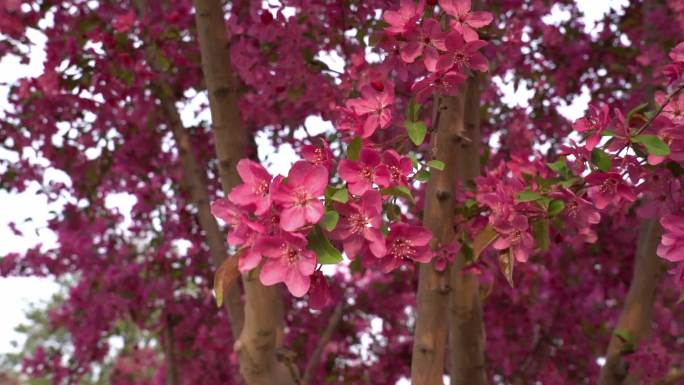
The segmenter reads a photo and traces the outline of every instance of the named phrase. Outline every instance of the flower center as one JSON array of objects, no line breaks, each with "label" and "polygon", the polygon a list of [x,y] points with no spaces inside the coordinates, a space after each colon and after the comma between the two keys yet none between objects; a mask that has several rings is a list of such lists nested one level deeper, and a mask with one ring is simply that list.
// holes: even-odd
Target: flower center
[{"label": "flower center", "polygon": [[398,167],[395,166],[391,166],[390,169],[391,177],[393,181],[400,181],[402,175]]},{"label": "flower center", "polygon": [[309,201],[311,198],[308,192],[302,188],[301,188],[294,192],[295,202],[295,206],[302,207],[303,207],[307,206]]},{"label": "flower center", "polygon": [[299,259],[299,251],[288,246],[285,246],[284,256],[288,264],[295,264]]},{"label": "flower center", "polygon": [[522,235],[521,231],[517,230],[512,234],[511,241],[511,245],[513,246],[518,245],[520,244],[522,239]]},{"label": "flower center", "polygon": [[320,165],[319,164],[323,163],[324,159],[322,149],[320,148],[316,148],[314,151],[314,164]]},{"label": "flower center", "polygon": [[269,183],[264,180],[262,180],[254,184],[252,189],[254,194],[260,196],[265,196],[268,190],[268,184]]},{"label": "flower center", "polygon": [[454,54],[454,62],[460,66],[467,66],[469,62],[468,58],[465,54],[464,52],[458,52]]},{"label": "flower center", "polygon": [[606,179],[608,180],[604,181],[600,187],[600,192],[605,193],[615,193],[617,189],[617,181],[614,179]]},{"label": "flower center", "polygon": [[349,216],[349,220],[352,233],[358,234],[362,232],[365,228],[369,226],[370,222],[368,218],[360,213],[355,213]]},{"label": "flower center", "polygon": [[374,170],[370,167],[364,167],[361,171],[360,173],[361,177],[369,181],[372,181],[373,171]]},{"label": "flower center", "polygon": [[398,239],[393,241],[390,250],[390,254],[394,255],[397,258],[404,259],[408,259],[412,258],[416,255],[416,251],[411,241],[403,239]]},{"label": "flower center", "polygon": [[576,218],[579,210],[578,209],[578,205],[577,203],[573,201],[567,207],[567,212],[568,216],[572,218]]}]

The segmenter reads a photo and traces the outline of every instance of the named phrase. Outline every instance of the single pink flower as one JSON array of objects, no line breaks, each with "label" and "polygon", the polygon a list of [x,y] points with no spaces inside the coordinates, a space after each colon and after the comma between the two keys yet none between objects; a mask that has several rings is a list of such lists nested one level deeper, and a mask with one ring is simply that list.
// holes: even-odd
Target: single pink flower
[{"label": "single pink flower", "polygon": [[304,159],[315,165],[320,165],[325,166],[329,171],[333,164],[333,154],[329,146],[328,142],[324,140],[320,140],[318,145],[306,145],[302,146],[301,150],[301,154]]},{"label": "single pink flower", "polygon": [[413,63],[419,56],[423,55],[424,65],[430,71],[434,73],[439,55],[438,50],[447,51],[444,41],[446,34],[442,31],[438,21],[432,18],[426,20],[418,31],[409,35],[408,40],[402,47],[400,53],[402,60],[407,63]]},{"label": "single pink flower", "polygon": [[656,253],[661,257],[669,261],[676,262],[684,261],[684,214],[668,214],[661,219],[660,223],[663,228],[663,234]]},{"label": "single pink flower", "polygon": [[630,202],[636,201],[636,196],[633,190],[622,178],[619,173],[613,172],[604,173],[602,172],[594,172],[586,177],[587,184],[591,186],[588,190],[590,198],[593,200],[598,209],[603,209],[612,203],[617,205],[623,200]]},{"label": "single pink flower", "polygon": [[339,176],[348,183],[348,189],[353,194],[362,195],[367,191],[371,189],[374,183],[382,187],[389,187],[390,174],[386,165],[381,164],[381,158],[379,153],[375,150],[368,148],[362,148],[360,152],[360,157],[359,161],[353,161],[345,159],[340,162],[338,170]]},{"label": "single pink flower", "polygon": [[461,244],[457,242],[453,242],[445,245],[440,243],[437,247],[434,257],[434,262],[435,270],[440,271],[444,271],[448,265],[452,264],[455,259],[461,248]]},{"label": "single pink flower", "polygon": [[466,69],[484,72],[488,71],[488,66],[486,58],[478,50],[487,45],[486,41],[476,40],[466,42],[460,32],[455,31],[448,34],[445,40],[445,44],[447,49],[447,53],[443,55],[437,60],[436,71],[443,72],[447,72],[453,68],[460,72],[464,72]]},{"label": "single pink flower", "polygon": [[669,119],[672,123],[676,125],[680,125],[684,124],[684,94],[680,93],[676,96],[672,98],[667,105],[664,105],[665,101],[666,95],[662,93],[657,93],[655,98],[657,103],[663,107],[661,115]]},{"label": "single pink flower", "polygon": [[320,271],[316,271],[311,277],[311,286],[309,292],[309,305],[311,309],[318,310],[322,310],[331,304],[333,300],[328,283],[324,275]]},{"label": "single pink flower", "polygon": [[462,34],[466,41],[478,40],[478,35],[475,29],[483,28],[493,21],[493,16],[491,13],[482,11],[472,11],[471,0],[439,0],[440,7],[448,14],[455,18],[450,24],[452,28]]},{"label": "single pink flower", "polygon": [[318,223],[324,213],[324,206],[321,200],[328,182],[328,170],[322,166],[317,166],[305,161],[298,161],[292,167],[288,176],[287,182],[274,183],[271,194],[272,200],[281,207],[280,225],[283,230],[294,231],[305,225]]},{"label": "single pink flower", "polygon": [[421,103],[426,101],[433,93],[440,95],[455,96],[458,92],[458,86],[466,80],[466,76],[459,72],[455,71],[450,71],[445,73],[433,73],[421,80],[416,82],[412,87],[412,91],[416,94],[417,101]]},{"label": "single pink flower", "polygon": [[566,188],[562,188],[561,191],[552,194],[554,198],[560,199],[565,202],[565,207],[563,211],[563,216],[567,218],[569,222],[577,228],[579,233],[587,243],[594,243],[597,239],[597,235],[591,226],[599,223],[601,219],[601,215],[591,202],[577,195],[572,191]]},{"label": "single pink flower", "polygon": [[384,151],[382,157],[383,163],[387,166],[390,177],[389,185],[393,186],[399,185],[408,186],[408,177],[413,171],[413,164],[410,158],[401,156],[394,150],[390,149]]},{"label": "single pink flower", "polygon": [[272,177],[264,167],[258,163],[248,159],[241,159],[237,165],[237,171],[244,183],[233,188],[228,197],[230,201],[240,206],[247,207],[255,207],[255,215],[261,215],[270,209],[271,205],[269,194],[269,187]]},{"label": "single pink flower", "polygon": [[357,256],[363,247],[367,245],[373,255],[379,258],[386,254],[386,248],[384,236],[381,231],[382,219],[382,198],[380,192],[376,190],[369,190],[361,196],[358,202],[351,202],[347,204],[337,204],[336,209],[340,216],[339,222],[332,235],[334,239],[341,240],[343,245],[343,250],[351,260]]},{"label": "single pink flower", "polygon": [[433,253],[428,245],[432,237],[432,233],[421,226],[414,226],[403,223],[395,223],[390,227],[390,231],[387,238],[387,253],[380,261],[382,268],[385,273],[389,273],[407,261],[411,262],[428,263],[433,259]]},{"label": "single pink flower", "polygon": [[684,42],[680,42],[670,51],[669,56],[672,61],[676,63],[680,63],[684,64]]},{"label": "single pink flower", "polygon": [[361,136],[365,138],[371,137],[377,129],[381,129],[387,127],[391,121],[392,115],[392,105],[394,102],[394,93],[393,86],[387,85],[381,83],[382,87],[375,87],[369,84],[360,88],[361,98],[352,99],[347,101],[347,106],[351,108],[355,113],[365,118]]},{"label": "single pink flower", "polygon": [[526,262],[534,249],[534,240],[529,231],[529,225],[526,217],[522,215],[513,215],[508,227],[498,227],[499,236],[492,245],[495,249],[500,250],[510,249],[512,254],[518,262]]},{"label": "single pink flower", "polygon": [[605,104],[598,105],[600,106],[594,105],[590,106],[586,116],[577,120],[573,125],[573,129],[578,132],[586,132],[591,135],[586,140],[585,148],[589,151],[593,150],[599,142],[609,120],[609,107]]},{"label": "single pink flower", "polygon": [[238,269],[242,272],[248,271],[258,266],[261,260],[261,256],[253,247],[258,237],[266,232],[266,227],[260,223],[249,220],[245,212],[240,208],[224,198],[213,202],[211,208],[212,214],[216,217],[222,220],[230,227],[227,238],[228,244],[246,249],[240,256],[238,262]]},{"label": "single pink flower", "polygon": [[135,13],[131,10],[125,14],[119,15],[114,18],[112,22],[112,25],[115,31],[119,33],[127,33],[133,26],[135,22]]},{"label": "single pink flower", "polygon": [[392,34],[401,34],[412,31],[416,27],[416,23],[423,13],[425,2],[424,0],[417,2],[410,0],[401,0],[400,3],[399,9],[395,10],[389,10],[384,12],[383,19],[390,25],[384,30]]},{"label": "single pink flower", "polygon": [[311,284],[310,277],[314,272],[316,265],[316,257],[314,253],[306,248],[307,244],[306,238],[300,234],[282,233],[279,237],[269,236],[261,238],[254,248],[267,258],[260,272],[260,280],[262,284],[268,286],[283,282],[294,297],[301,297],[307,293]]}]

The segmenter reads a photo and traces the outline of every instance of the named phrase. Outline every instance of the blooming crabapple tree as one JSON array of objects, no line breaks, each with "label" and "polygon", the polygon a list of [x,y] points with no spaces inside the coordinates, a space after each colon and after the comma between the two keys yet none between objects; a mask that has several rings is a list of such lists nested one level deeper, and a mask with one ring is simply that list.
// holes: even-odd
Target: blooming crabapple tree
[{"label": "blooming crabapple tree", "polygon": [[[56,384],[89,383],[97,372],[101,381],[119,384],[396,384],[402,377],[416,384],[442,384],[447,375],[453,384],[633,384],[678,384],[684,377],[682,292],[684,288],[684,195],[684,7],[677,0],[631,1],[619,10],[610,9],[592,29],[575,2],[432,0],[337,2],[318,0],[269,2],[204,0],[167,2],[8,0],[0,6],[0,55],[29,61],[32,32],[41,31],[46,38],[43,74],[12,83],[2,128],[2,189],[13,193],[35,191],[59,207],[47,224],[58,242],[3,256],[2,275],[66,276],[71,283],[65,299],[47,309],[47,328],[60,332],[60,344],[48,335],[26,346],[21,366],[24,375]],[[297,158],[285,175],[273,175],[256,147],[256,136],[293,148]],[[532,93],[527,106],[504,103],[500,83],[520,84]],[[592,99],[584,115],[570,120],[558,112],[583,93]],[[135,197],[129,218],[107,203],[113,193]],[[331,123],[322,134],[309,133],[312,115]],[[209,104],[189,108],[191,97],[206,88]],[[191,108],[210,112],[211,118],[180,119]],[[22,224],[9,224],[16,237],[23,236]],[[111,347],[112,337],[123,337],[123,349]]]}]

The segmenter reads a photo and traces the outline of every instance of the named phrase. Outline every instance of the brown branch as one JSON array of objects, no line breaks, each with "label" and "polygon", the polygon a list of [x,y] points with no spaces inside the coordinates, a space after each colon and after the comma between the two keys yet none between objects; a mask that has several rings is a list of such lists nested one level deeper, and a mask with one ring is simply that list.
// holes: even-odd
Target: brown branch
[{"label": "brown branch", "polygon": [[[602,368],[599,385],[618,385],[625,384],[629,377],[628,368],[623,356],[625,349],[629,347],[628,344],[635,344],[650,333],[657,286],[665,266],[655,252],[661,236],[661,229],[659,223],[655,220],[647,220],[642,222],[635,258],[633,277],[625,302],[624,306],[606,352],[606,363]],[[626,335],[630,336],[630,341],[626,341],[618,335],[618,331],[622,336]]]},{"label": "brown branch", "polygon": [[681,382],[684,378],[684,368],[670,368],[666,376],[662,379],[657,382],[656,381],[656,385],[676,385]]},{"label": "brown branch", "polygon": [[[434,158],[445,163],[444,171],[432,170],[425,197],[425,207],[423,215],[423,223],[434,235],[433,246],[437,241],[446,244],[454,239],[454,231],[450,217],[445,218],[445,213],[452,213],[454,209],[454,199],[456,180],[457,157],[453,147],[463,141],[464,129],[465,86],[458,95],[451,97],[441,97],[435,101],[434,115],[435,129],[432,135],[432,150]],[[440,272],[436,271],[433,264],[421,264],[419,274],[419,283],[417,295],[417,310],[411,370],[412,385],[435,385],[443,383],[444,366],[448,324],[445,320],[448,316],[450,285],[450,269]]]},{"label": "brown branch", "polygon": [[[462,271],[465,266],[465,259],[463,255],[459,255],[454,264],[452,274],[452,283],[453,291],[450,306],[449,353],[449,368],[452,385],[483,385],[487,383],[484,354],[485,336],[483,320],[483,315],[478,276],[471,274],[466,274]],[[465,135],[468,140],[460,141],[456,150],[456,170],[458,182],[462,186],[471,181],[480,174],[480,76],[475,76],[468,81],[465,106]]]},{"label": "brown branch", "polygon": [[343,312],[343,303],[339,303],[334,310],[323,333],[319,339],[315,348],[308,362],[301,380],[300,385],[309,385],[321,359],[323,351],[332,337],[342,318]]},{"label": "brown branch", "polygon": [[[238,81],[233,72],[231,66],[226,28],[221,0],[195,0],[197,32],[200,45],[202,66],[206,86],[208,91],[216,151],[219,162],[219,173],[223,189],[226,194],[240,182],[236,169],[237,161],[244,156],[247,145],[247,134],[242,121],[238,105]],[[241,374],[248,385],[274,385],[295,383],[286,365],[276,359],[276,349],[282,342],[282,300],[276,286],[265,287],[259,282],[257,270],[242,276],[245,290],[245,322],[240,336],[235,343],[235,349],[239,356]]]}]

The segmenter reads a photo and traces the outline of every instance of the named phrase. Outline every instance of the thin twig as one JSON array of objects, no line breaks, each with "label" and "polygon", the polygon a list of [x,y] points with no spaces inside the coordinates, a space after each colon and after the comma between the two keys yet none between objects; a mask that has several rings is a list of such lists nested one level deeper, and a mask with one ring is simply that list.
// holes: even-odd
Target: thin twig
[{"label": "thin twig", "polygon": [[343,312],[343,303],[341,302],[336,306],[325,330],[321,336],[308,362],[300,383],[302,385],[308,385],[312,379],[313,375],[319,364],[324,349],[330,340],[338,325],[342,318]]}]

